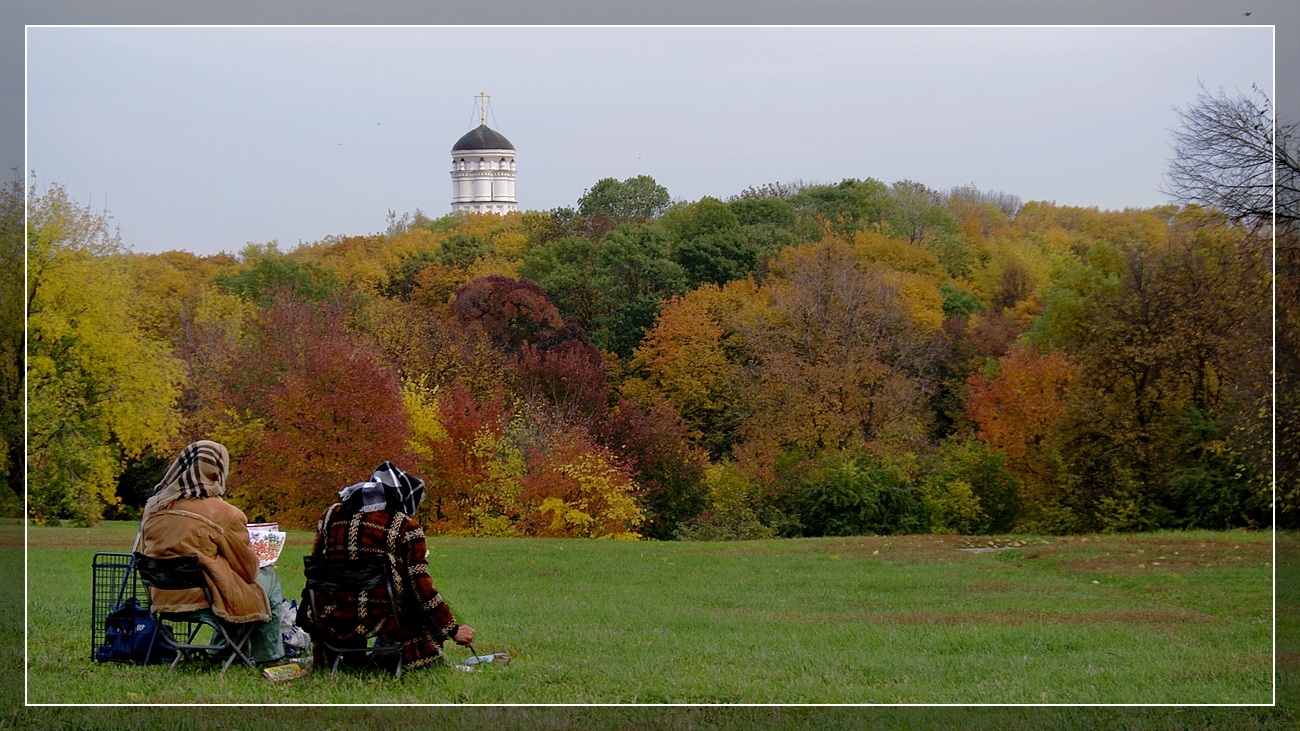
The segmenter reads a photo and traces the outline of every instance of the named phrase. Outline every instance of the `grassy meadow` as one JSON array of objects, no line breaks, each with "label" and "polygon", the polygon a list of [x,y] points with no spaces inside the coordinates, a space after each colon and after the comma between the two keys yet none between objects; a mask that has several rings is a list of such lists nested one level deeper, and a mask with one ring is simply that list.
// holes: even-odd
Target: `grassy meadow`
[{"label": "grassy meadow", "polygon": [[[935,536],[829,538],[725,543],[671,543],[522,539],[430,539],[431,566],[437,583],[462,622],[476,627],[478,652],[507,652],[515,661],[470,674],[440,666],[411,672],[399,680],[361,669],[272,684],[246,668],[233,667],[223,680],[206,666],[136,667],[90,662],[91,557],[98,550],[127,550],[135,533],[133,523],[106,523],[94,528],[30,528],[28,534],[28,704],[548,704],[775,703],[860,704],[1262,704],[1272,702],[1272,537],[1266,532],[1205,532],[1046,538],[971,539]],[[287,597],[302,591],[301,557],[310,547],[310,534],[294,532],[278,566]],[[1295,537],[1283,535],[1277,550],[1294,550]],[[455,662],[469,653],[449,644],[448,657]],[[1004,551],[961,551],[991,543]]]}]

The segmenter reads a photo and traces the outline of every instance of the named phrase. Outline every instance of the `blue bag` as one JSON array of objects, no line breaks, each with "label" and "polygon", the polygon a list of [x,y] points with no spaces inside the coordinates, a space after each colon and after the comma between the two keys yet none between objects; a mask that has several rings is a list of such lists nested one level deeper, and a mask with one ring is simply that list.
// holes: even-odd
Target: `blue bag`
[{"label": "blue bag", "polygon": [[95,659],[101,662],[122,662],[142,665],[157,662],[170,662],[176,658],[176,649],[165,642],[164,638],[170,639],[171,633],[169,628],[158,623],[147,609],[141,606],[135,596],[125,600],[121,606],[106,616],[105,623],[105,642],[96,650]]}]

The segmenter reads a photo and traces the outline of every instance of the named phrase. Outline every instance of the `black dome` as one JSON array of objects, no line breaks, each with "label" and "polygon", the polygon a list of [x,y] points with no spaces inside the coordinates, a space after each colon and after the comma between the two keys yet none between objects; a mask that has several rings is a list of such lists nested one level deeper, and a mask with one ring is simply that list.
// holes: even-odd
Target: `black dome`
[{"label": "black dome", "polygon": [[474,150],[490,150],[502,149],[515,150],[513,146],[504,136],[489,128],[485,124],[481,125],[463,136],[453,145],[452,152]]}]

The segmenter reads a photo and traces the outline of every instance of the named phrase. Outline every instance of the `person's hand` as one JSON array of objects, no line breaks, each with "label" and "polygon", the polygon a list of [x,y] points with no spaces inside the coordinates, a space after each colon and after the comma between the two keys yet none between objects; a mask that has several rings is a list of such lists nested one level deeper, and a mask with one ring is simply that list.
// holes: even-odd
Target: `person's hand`
[{"label": "person's hand", "polygon": [[453,637],[453,641],[460,645],[469,645],[473,640],[475,632],[473,628],[466,625],[461,625]]}]

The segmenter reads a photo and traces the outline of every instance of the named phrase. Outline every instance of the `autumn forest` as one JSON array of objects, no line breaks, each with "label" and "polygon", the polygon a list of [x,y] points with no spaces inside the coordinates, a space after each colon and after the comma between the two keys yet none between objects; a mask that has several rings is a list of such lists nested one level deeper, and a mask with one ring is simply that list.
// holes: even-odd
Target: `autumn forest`
[{"label": "autumn forest", "polygon": [[[123,247],[107,214],[81,207],[56,183],[33,184],[27,192],[27,355],[22,367],[3,374],[8,388],[27,374],[27,514],[39,524],[135,517],[176,450],[196,438],[221,440],[233,456],[229,498],[255,520],[308,529],[337,493],[389,458],[427,482],[420,518],[430,535],[709,539],[902,533],[1059,533],[1272,525],[1273,228],[1211,200],[1116,212],[1065,206],[967,186],[939,191],[911,181],[765,184],[724,199],[676,200],[650,176],[598,180],[569,208],[498,215],[389,214],[388,230],[281,247],[275,242],[247,245],[235,255],[136,254]],[[21,512],[22,442],[6,406],[5,467],[15,488],[2,500]],[[24,183],[5,189],[5,238],[22,229]],[[1295,493],[1279,489],[1282,522],[1296,523]]]}]

